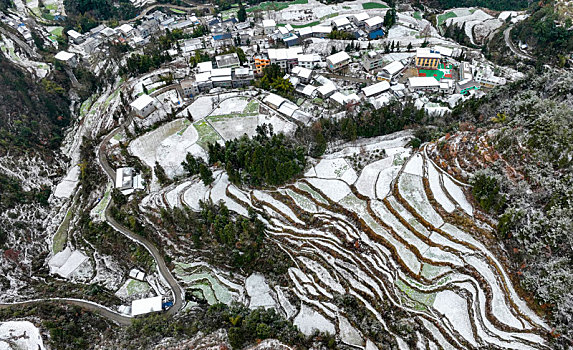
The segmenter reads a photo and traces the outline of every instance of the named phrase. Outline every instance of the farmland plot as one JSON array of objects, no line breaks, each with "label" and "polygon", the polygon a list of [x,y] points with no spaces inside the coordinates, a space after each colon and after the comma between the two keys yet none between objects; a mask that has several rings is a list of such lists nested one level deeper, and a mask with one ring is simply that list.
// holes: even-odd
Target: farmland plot
[{"label": "farmland plot", "polygon": [[[325,155],[303,179],[274,190],[238,188],[219,178],[211,191],[204,192],[205,196],[226,201],[228,196],[238,204],[232,210],[242,213],[250,206],[267,224],[267,235],[291,256],[296,267],[289,268],[288,275],[298,302],[290,303],[278,289],[269,287],[260,277],[249,277],[249,294],[261,296],[258,306],[281,308],[306,335],[317,330],[337,333],[345,343],[361,347],[371,347],[373,343],[368,334],[359,332],[356,324],[335,301],[338,295],[350,295],[400,344],[407,344],[391,325],[386,325],[382,307],[385,303],[418,321],[419,328],[412,334],[418,344],[426,344],[429,349],[443,348],[492,347],[531,349],[544,349],[548,328],[516,293],[504,268],[487,248],[463,228],[456,226],[446,214],[455,206],[469,214],[460,185],[453,183],[448,186],[442,183],[440,170],[435,168],[422,152],[412,154],[397,141],[385,139],[388,157],[366,166],[357,178],[343,178],[350,169],[344,158],[352,146],[340,150],[337,155]],[[356,180],[356,186],[348,185]]]}]

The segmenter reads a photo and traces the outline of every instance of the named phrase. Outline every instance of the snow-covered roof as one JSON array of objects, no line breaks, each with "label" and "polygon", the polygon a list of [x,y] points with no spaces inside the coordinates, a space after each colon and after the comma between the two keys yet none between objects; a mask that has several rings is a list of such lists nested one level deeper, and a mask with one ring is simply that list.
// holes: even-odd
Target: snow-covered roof
[{"label": "snow-covered roof", "polygon": [[230,76],[232,71],[231,68],[219,68],[217,69],[212,69],[211,72],[211,77]]},{"label": "snow-covered roof", "polygon": [[142,94],[134,101],[130,103],[130,106],[140,111],[144,109],[148,106],[153,103],[154,99],[154,98],[146,94]]},{"label": "snow-covered roof", "polygon": [[276,26],[276,22],[275,21],[271,19],[267,19],[262,21],[263,27],[274,27]]},{"label": "snow-covered roof", "polygon": [[381,81],[381,82],[368,86],[362,89],[363,92],[366,97],[370,97],[381,93],[385,91],[390,89],[390,84],[386,81]]},{"label": "snow-covered roof", "polygon": [[279,108],[282,103],[286,101],[284,98],[278,95],[271,93],[265,97],[263,101],[264,103],[269,104],[278,108]]},{"label": "snow-covered roof", "polygon": [[323,95],[327,95],[331,93],[337,89],[335,85],[333,84],[325,84],[318,88],[319,93]]},{"label": "snow-covered roof", "polygon": [[152,312],[161,311],[162,309],[162,296],[157,296],[155,297],[148,298],[136,300],[132,300],[132,316],[135,316],[145,314]]},{"label": "snow-covered roof", "polygon": [[211,72],[209,70],[208,72],[200,73],[195,75],[195,81],[198,82],[205,82],[209,80],[211,76]]},{"label": "snow-covered roof", "polygon": [[55,55],[55,59],[62,61],[67,61],[75,57],[75,53],[71,53],[66,51],[60,51]]},{"label": "snow-covered roof", "polygon": [[82,36],[83,35],[78,32],[74,30],[69,30],[67,33],[67,35],[73,39],[76,39]]},{"label": "snow-covered roof", "polygon": [[365,12],[361,12],[363,13],[358,13],[353,15],[356,20],[359,21],[364,21],[370,18],[369,14]]},{"label": "snow-covered roof", "polygon": [[300,54],[302,55],[298,55],[298,58],[299,62],[320,62],[321,60],[321,59],[320,55],[316,54]]},{"label": "snow-covered roof", "polygon": [[351,94],[346,96],[345,100],[347,103],[350,102],[358,102],[360,101],[360,97],[355,93],[353,93]]},{"label": "snow-covered roof", "polygon": [[337,64],[345,61],[346,60],[350,60],[350,56],[344,51],[342,51],[335,54],[328,56],[327,59],[329,61],[333,64]]},{"label": "snow-covered roof", "polygon": [[292,48],[270,49],[268,49],[268,55],[269,59],[274,60],[280,60],[295,59],[299,56],[298,55],[302,53],[302,47],[292,47]]},{"label": "snow-covered roof", "polygon": [[302,91],[303,94],[308,96],[312,96],[313,94],[317,89],[317,88],[311,85],[306,85]]},{"label": "snow-covered roof", "polygon": [[312,31],[313,33],[317,33],[328,34],[332,32],[332,28],[330,26],[318,25],[319,26],[314,26],[312,27]]},{"label": "snow-covered roof", "polygon": [[291,24],[286,24],[285,27],[289,32],[293,31],[294,29]]},{"label": "snow-covered roof", "polygon": [[213,70],[213,68],[212,61],[208,61],[206,62],[202,62],[197,64],[197,68],[198,68],[200,73],[209,72]]},{"label": "snow-covered roof", "polygon": [[298,28],[298,32],[300,36],[311,35],[313,31],[312,27],[304,27],[299,29]]},{"label": "snow-covered roof", "polygon": [[283,102],[285,103],[282,103],[279,109],[279,112],[288,116],[291,117],[298,108],[296,105],[287,101]]},{"label": "snow-covered roof", "polygon": [[311,77],[312,71],[311,69],[306,68],[299,66],[297,66],[292,69],[292,73],[300,77],[305,79],[309,79]]},{"label": "snow-covered roof", "polygon": [[433,77],[410,77],[409,80],[409,86],[412,87],[438,87],[440,86],[440,82],[438,81]]},{"label": "snow-covered roof", "polygon": [[134,30],[134,29],[131,25],[126,23],[118,27],[117,30],[122,32],[126,34],[127,34]]},{"label": "snow-covered roof", "polygon": [[344,105],[346,100],[346,96],[339,92],[336,92],[330,96],[330,100],[331,99],[335,101],[341,105]]},{"label": "snow-covered roof", "polygon": [[418,57],[431,58],[441,58],[441,57],[440,53],[435,52],[432,50],[428,48],[418,48],[416,52],[416,56]]},{"label": "snow-covered roof", "polygon": [[289,33],[288,29],[285,27],[279,27],[278,29],[281,34],[285,35]]},{"label": "snow-covered roof", "polygon": [[365,21],[366,25],[370,27],[376,26],[382,24],[383,22],[383,18],[379,16],[374,16],[376,17],[372,17],[366,20]]},{"label": "snow-covered roof", "polygon": [[436,46],[432,49],[434,49],[434,51],[439,53],[444,56],[449,57],[451,57],[453,53],[453,49],[442,46]]},{"label": "snow-covered roof", "polygon": [[65,278],[67,278],[84,262],[89,258],[79,250],[74,250],[64,263],[56,272],[56,273]]},{"label": "snow-covered roof", "polygon": [[250,71],[250,69],[248,68],[236,68],[234,71],[235,75],[249,75]]},{"label": "snow-covered roof", "polygon": [[116,30],[115,30],[111,28],[107,27],[101,31],[106,37],[108,37],[112,36],[116,34]]},{"label": "snow-covered roof", "polygon": [[348,25],[350,25],[350,22],[347,17],[341,17],[337,18],[332,21],[335,25],[337,27],[342,27]]},{"label": "snow-covered roof", "polygon": [[404,65],[399,61],[395,61],[383,67],[383,70],[393,76],[394,75],[401,71],[403,68],[404,70]]}]

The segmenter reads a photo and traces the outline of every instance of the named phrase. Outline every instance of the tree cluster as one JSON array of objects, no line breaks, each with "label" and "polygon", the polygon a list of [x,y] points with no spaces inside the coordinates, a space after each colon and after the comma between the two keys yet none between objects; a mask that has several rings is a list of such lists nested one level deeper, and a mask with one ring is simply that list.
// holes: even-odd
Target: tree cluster
[{"label": "tree cluster", "polygon": [[188,153],[184,162],[182,162],[182,166],[189,176],[199,175],[205,186],[210,185],[214,181],[212,172],[208,166],[202,158],[198,158],[194,157],[191,153]]},{"label": "tree cluster", "polygon": [[286,98],[293,99],[294,87],[288,79],[284,79],[284,73],[277,64],[272,64],[263,68],[263,75],[260,79],[256,81],[255,85],[262,89],[274,92]]},{"label": "tree cluster", "polygon": [[220,164],[224,166],[231,182],[238,184],[247,184],[253,186],[262,186],[267,185],[278,186],[291,180],[302,173],[306,164],[305,150],[283,134],[274,134],[271,125],[264,124],[257,127],[257,133],[252,139],[245,135],[238,139],[227,141],[224,147],[217,143],[209,144],[209,160],[211,164]]}]

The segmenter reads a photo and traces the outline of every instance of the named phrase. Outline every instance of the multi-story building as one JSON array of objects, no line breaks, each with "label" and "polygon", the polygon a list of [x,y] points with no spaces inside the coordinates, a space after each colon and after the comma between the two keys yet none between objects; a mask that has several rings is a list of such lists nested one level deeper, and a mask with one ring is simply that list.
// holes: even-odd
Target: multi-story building
[{"label": "multi-story building", "polygon": [[350,63],[351,59],[349,55],[344,51],[342,51],[335,54],[328,56],[326,60],[328,69],[332,71],[338,71],[343,69]]},{"label": "multi-story building", "polygon": [[254,75],[252,70],[248,68],[237,68],[233,70],[232,79],[232,86],[235,88],[239,88],[247,86],[251,84],[251,83],[254,79]]},{"label": "multi-story building", "polygon": [[298,57],[298,65],[304,68],[311,69],[312,69],[319,65],[322,61],[320,55],[316,54],[300,54]]},{"label": "multi-story building", "polygon": [[370,71],[382,68],[384,64],[384,62],[383,55],[378,53],[374,51],[369,51],[364,57],[362,61],[362,64],[365,70]]},{"label": "multi-story building", "polygon": [[416,67],[420,68],[429,69],[438,69],[439,64],[441,60],[441,54],[431,49],[427,48],[418,48],[416,53],[415,62]]},{"label": "multi-story building", "polygon": [[254,65],[254,70],[255,74],[262,74],[263,72],[264,67],[265,67],[271,64],[271,62],[267,55],[257,55],[253,57]]},{"label": "multi-story building", "polygon": [[240,67],[240,61],[238,56],[237,53],[229,53],[231,54],[220,55],[215,57],[216,63],[218,68],[235,68]]},{"label": "multi-story building", "polygon": [[291,47],[293,48],[268,49],[268,55],[271,64],[276,64],[285,71],[290,71],[294,66],[298,65],[298,57],[302,52],[302,47]]}]

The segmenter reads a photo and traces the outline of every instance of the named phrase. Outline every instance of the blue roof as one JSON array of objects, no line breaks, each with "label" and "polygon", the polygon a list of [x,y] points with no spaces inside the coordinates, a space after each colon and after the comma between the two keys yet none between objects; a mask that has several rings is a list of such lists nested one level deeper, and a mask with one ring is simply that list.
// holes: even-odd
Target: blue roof
[{"label": "blue roof", "polygon": [[231,37],[231,33],[222,33],[224,34],[213,35],[213,39],[216,40],[221,40],[230,39]]},{"label": "blue roof", "polygon": [[368,35],[370,39],[376,39],[384,36],[384,31],[382,29],[378,29],[378,30],[373,31],[368,34],[370,35]]}]

